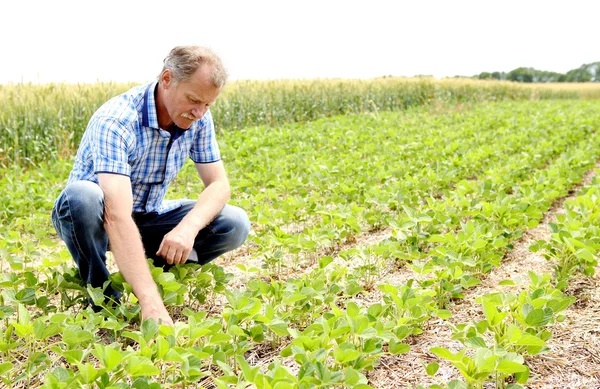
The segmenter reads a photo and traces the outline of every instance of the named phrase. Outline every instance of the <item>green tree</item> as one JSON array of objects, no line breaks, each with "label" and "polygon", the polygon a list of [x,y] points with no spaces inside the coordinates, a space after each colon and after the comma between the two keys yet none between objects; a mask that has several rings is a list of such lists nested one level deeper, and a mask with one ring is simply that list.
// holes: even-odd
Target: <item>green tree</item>
[{"label": "green tree", "polygon": [[592,76],[586,69],[582,68],[577,68],[579,69],[574,69],[567,72],[566,77],[566,81],[569,82],[587,82],[592,81]]},{"label": "green tree", "polygon": [[534,69],[532,68],[521,67],[510,71],[507,75],[507,80],[528,83],[532,83],[534,80]]}]

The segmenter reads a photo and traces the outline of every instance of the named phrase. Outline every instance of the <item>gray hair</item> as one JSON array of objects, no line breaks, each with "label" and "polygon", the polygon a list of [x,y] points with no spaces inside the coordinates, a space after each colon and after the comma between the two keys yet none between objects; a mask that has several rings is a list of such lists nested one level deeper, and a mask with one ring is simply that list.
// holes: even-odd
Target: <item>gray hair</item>
[{"label": "gray hair", "polygon": [[224,67],[220,58],[209,48],[198,46],[177,46],[171,50],[169,54],[164,60],[164,65],[161,74],[165,69],[169,69],[172,73],[176,83],[188,80],[199,68],[207,65],[211,67],[211,82],[215,87],[220,88],[224,86],[227,80],[228,75]]}]

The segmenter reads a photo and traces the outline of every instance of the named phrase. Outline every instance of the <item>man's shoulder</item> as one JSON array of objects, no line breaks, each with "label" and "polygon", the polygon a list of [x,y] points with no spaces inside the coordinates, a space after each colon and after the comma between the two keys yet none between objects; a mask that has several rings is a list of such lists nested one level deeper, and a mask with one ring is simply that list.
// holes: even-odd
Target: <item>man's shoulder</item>
[{"label": "man's shoulder", "polygon": [[141,111],[143,104],[145,91],[147,90],[148,84],[134,87],[123,93],[113,97],[103,104],[94,114],[91,119],[90,123],[94,121],[114,121],[118,122],[122,125],[127,126],[137,123],[140,119]]}]

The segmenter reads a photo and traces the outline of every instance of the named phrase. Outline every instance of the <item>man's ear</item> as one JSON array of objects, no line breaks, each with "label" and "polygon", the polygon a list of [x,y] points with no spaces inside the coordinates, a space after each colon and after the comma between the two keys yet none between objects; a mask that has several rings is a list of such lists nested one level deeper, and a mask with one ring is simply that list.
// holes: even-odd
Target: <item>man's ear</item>
[{"label": "man's ear", "polygon": [[167,89],[172,85],[173,81],[172,73],[170,69],[166,69],[162,72],[161,77],[161,83],[164,89]]}]

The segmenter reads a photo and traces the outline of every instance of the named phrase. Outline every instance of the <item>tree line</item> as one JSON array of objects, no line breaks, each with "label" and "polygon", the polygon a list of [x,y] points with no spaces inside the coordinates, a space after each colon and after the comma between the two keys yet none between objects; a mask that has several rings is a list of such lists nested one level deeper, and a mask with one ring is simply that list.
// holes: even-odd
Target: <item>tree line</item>
[{"label": "tree line", "polygon": [[483,72],[473,77],[479,79],[487,79],[504,80],[528,83],[568,82],[600,82],[600,62],[593,62],[595,63],[585,64],[564,74],[556,72],[539,70],[529,67],[520,67],[508,72]]}]

